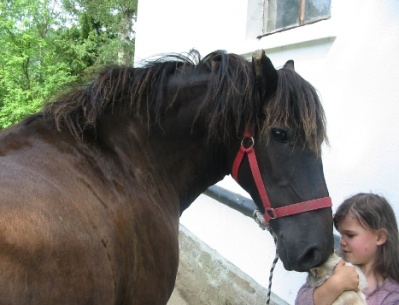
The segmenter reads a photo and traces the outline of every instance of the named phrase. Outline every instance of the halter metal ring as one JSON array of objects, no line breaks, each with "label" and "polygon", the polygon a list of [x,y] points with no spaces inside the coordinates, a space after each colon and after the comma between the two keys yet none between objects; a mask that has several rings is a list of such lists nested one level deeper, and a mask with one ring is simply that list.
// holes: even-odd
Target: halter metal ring
[{"label": "halter metal ring", "polygon": [[[241,146],[245,147],[245,149],[247,149],[253,147],[255,143],[254,139],[251,135],[251,137],[247,137],[242,139],[241,144]],[[246,144],[248,145],[245,145]]]}]

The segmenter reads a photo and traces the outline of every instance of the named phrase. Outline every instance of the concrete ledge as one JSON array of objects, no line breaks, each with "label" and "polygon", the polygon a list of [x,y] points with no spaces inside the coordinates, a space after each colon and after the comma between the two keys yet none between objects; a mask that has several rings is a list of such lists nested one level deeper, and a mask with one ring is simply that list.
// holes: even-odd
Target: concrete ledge
[{"label": "concrete ledge", "polygon": [[[168,305],[245,305],[265,305],[267,290],[256,282],[250,277],[224,258],[217,252],[209,247],[183,226],[181,224],[179,237],[180,245],[180,260],[175,289]],[[289,304],[272,293],[270,305],[287,305]]]}]

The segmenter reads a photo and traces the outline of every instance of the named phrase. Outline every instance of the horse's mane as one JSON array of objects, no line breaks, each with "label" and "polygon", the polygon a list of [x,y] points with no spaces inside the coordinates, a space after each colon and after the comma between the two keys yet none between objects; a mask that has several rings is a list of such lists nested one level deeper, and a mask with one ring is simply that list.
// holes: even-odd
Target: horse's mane
[{"label": "horse's mane", "polygon": [[[118,109],[131,116],[141,120],[149,126],[155,123],[160,123],[163,115],[172,104],[174,99],[165,100],[165,89],[171,77],[178,75],[183,80],[186,76],[209,75],[207,90],[196,117],[202,121],[209,131],[209,136],[224,140],[232,137],[231,132],[235,131],[235,136],[240,137],[243,128],[249,123],[259,127],[263,125],[262,105],[256,89],[256,83],[251,64],[243,57],[233,54],[228,54],[223,51],[216,51],[201,59],[198,52],[192,51],[186,55],[179,54],[167,55],[149,62],[142,67],[136,68],[125,66],[109,66],[97,73],[88,81],[54,98],[44,106],[43,113],[48,118],[52,118],[59,130],[66,128],[78,139],[84,138],[87,133],[95,131],[101,116]],[[319,147],[325,137],[324,114],[316,93],[311,85],[294,73],[284,68],[279,71],[278,91],[272,101],[268,104],[266,112],[267,126],[282,122],[287,125],[302,130],[306,137],[307,146],[313,149]],[[299,99],[296,104],[291,102],[287,85],[298,92]]]},{"label": "horse's mane", "polygon": [[165,100],[165,89],[170,78],[183,70],[183,76],[209,74],[209,82],[205,96],[197,114],[197,118],[206,119],[205,126],[209,126],[210,136],[225,139],[231,136],[232,129],[238,131],[244,122],[252,122],[256,123],[260,107],[259,98],[254,97],[254,79],[250,63],[240,56],[219,51],[214,52],[201,59],[198,52],[193,51],[186,55],[179,54],[167,55],[149,62],[143,67],[135,68],[124,66],[109,66],[94,75],[91,80],[51,100],[45,106],[43,110],[44,116],[53,118],[58,129],[68,128],[76,138],[83,138],[85,133],[89,130],[95,130],[99,119],[107,110],[122,106],[124,112],[139,119],[145,120],[148,125],[152,122],[160,122],[162,116],[168,107],[165,103],[173,103],[174,100]]}]

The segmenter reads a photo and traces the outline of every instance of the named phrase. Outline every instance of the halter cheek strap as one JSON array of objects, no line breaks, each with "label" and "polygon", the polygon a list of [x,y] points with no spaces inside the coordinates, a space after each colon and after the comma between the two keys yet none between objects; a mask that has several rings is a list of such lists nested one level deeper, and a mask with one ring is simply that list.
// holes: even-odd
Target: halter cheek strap
[{"label": "halter cheek strap", "polygon": [[260,225],[266,226],[270,220],[278,218],[292,215],[314,210],[331,207],[332,205],[331,197],[326,197],[302,202],[276,208],[272,208],[270,202],[267,192],[262,179],[255,153],[254,146],[255,142],[251,131],[247,129],[244,134],[239,150],[233,163],[232,172],[232,176],[238,183],[238,172],[244,156],[247,156],[253,178],[262,202],[266,212],[263,215],[264,223]]}]

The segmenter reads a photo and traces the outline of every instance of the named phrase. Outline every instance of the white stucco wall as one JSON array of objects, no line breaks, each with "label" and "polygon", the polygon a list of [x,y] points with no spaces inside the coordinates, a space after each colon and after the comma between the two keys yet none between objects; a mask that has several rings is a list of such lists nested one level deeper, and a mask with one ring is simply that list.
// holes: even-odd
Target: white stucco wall
[{"label": "white stucco wall", "polygon": [[[345,198],[357,192],[376,192],[387,197],[399,217],[399,135],[399,55],[399,0],[356,0],[346,1],[332,0],[332,19],[258,39],[254,38],[260,33],[259,0],[139,0],[136,45],[136,61],[164,52],[186,52],[195,47],[204,55],[216,49],[224,49],[230,52],[248,56],[256,49],[263,48],[277,67],[281,66],[289,59],[294,59],[297,71],[318,89],[327,115],[330,146],[324,148],[323,157],[326,178],[330,193],[336,207]],[[275,251],[272,239],[267,232],[261,231],[253,221],[205,196],[201,196],[182,216],[181,221],[187,228],[261,284],[267,287],[269,270]],[[280,263],[274,277],[272,291],[293,305],[297,290],[304,280],[305,274],[284,271]],[[219,184],[234,191],[246,194],[228,177]]]}]

